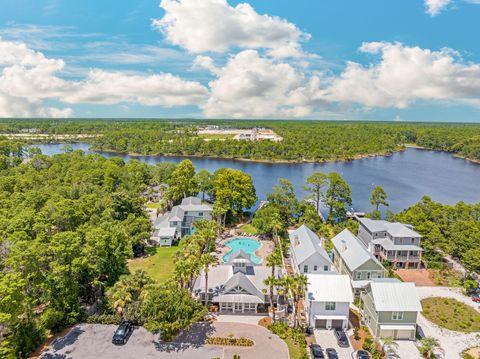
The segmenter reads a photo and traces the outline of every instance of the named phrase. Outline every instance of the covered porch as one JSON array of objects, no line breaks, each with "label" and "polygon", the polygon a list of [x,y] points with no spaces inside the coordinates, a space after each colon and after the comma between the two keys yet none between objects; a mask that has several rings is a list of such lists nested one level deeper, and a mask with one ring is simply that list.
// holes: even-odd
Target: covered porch
[{"label": "covered porch", "polygon": [[213,298],[213,302],[217,302],[219,307],[220,312],[245,313],[258,313],[258,305],[264,304],[263,300],[256,296],[247,294],[224,294]]}]

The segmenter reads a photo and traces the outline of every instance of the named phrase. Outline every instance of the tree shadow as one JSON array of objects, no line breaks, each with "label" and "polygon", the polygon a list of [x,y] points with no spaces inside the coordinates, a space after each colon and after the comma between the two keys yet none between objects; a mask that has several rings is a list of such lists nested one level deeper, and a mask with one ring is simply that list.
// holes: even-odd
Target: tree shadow
[{"label": "tree shadow", "polygon": [[63,337],[58,338],[53,341],[50,345],[48,349],[39,357],[42,359],[67,359],[67,355],[58,353],[57,352],[75,343],[80,335],[85,332],[85,331],[78,326],[76,326],[71,330]]},{"label": "tree shadow", "polygon": [[189,330],[185,330],[178,334],[176,338],[172,342],[168,342],[162,341],[154,342],[155,347],[158,351],[165,352],[177,352],[184,351],[190,348],[199,348],[204,346],[206,340],[215,330],[215,329],[211,322],[204,321],[206,322],[195,323]]}]

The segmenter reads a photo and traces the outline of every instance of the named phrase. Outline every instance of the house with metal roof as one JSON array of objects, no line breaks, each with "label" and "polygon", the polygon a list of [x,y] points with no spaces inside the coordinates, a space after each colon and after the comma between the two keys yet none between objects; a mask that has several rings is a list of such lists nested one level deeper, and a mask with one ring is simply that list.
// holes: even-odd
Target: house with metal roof
[{"label": "house with metal roof", "polygon": [[193,223],[197,220],[203,219],[212,220],[212,215],[211,214],[213,210],[212,206],[202,202],[200,198],[194,197],[187,197],[182,200],[181,204],[173,207],[171,211],[163,215],[158,216],[153,225],[154,231],[150,239],[154,243],[160,245],[170,245],[177,239],[185,235],[191,235],[193,228]]},{"label": "house with metal roof", "polygon": [[360,290],[366,286],[371,279],[380,278],[384,278],[386,274],[386,270],[376,257],[370,252],[360,239],[347,229],[345,229],[336,236],[332,238],[333,248],[333,263],[339,273],[346,274],[350,277],[352,287],[356,296],[360,295]]},{"label": "house with metal roof", "polygon": [[414,340],[416,331],[418,313],[422,311],[420,299],[415,284],[410,282],[401,282],[395,279],[387,280],[374,280],[369,283],[361,295],[361,299],[363,304],[362,319],[369,328],[373,335],[378,338],[385,338],[390,337],[396,340],[401,339],[409,339]]},{"label": "house with metal roof", "polygon": [[304,225],[289,234],[290,242],[290,251],[292,262],[294,269],[297,273],[318,273],[331,271],[333,263],[325,250],[322,246],[322,242],[318,236],[306,226]]},{"label": "house with metal roof", "polygon": [[[208,273],[207,290],[205,287],[205,274],[203,269],[194,284],[193,293],[199,300],[204,301],[207,294],[208,296],[208,301],[219,306],[219,312],[246,313],[256,313],[260,306],[268,305],[270,300],[269,295],[269,288],[263,283],[271,274],[271,268],[254,263],[248,254],[242,250],[239,250],[231,256],[227,262],[214,267],[210,268]],[[275,274],[279,279],[281,275],[281,269],[278,267]]]},{"label": "house with metal roof", "polygon": [[304,312],[306,313],[309,326],[313,328],[333,329],[348,329],[349,317],[349,307],[353,300],[349,276],[330,272],[321,274],[307,274],[308,282],[304,303]]},{"label": "house with metal roof", "polygon": [[412,226],[396,222],[391,222],[383,220],[374,220],[367,218],[359,218],[359,229],[358,236],[374,255],[382,262],[386,260],[390,261],[394,269],[399,269],[420,268],[423,249],[420,246],[422,236],[415,231]]}]

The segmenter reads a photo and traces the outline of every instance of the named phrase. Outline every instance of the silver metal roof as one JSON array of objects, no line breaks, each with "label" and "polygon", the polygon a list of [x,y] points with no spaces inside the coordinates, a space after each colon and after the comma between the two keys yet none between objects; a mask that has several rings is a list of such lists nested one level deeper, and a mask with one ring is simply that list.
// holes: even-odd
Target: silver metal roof
[{"label": "silver metal roof", "polygon": [[291,246],[291,250],[296,260],[299,265],[312,256],[315,255],[319,256],[324,263],[332,264],[330,258],[325,250],[321,245],[321,241],[319,237],[305,225],[303,225],[294,231],[289,234]]},{"label": "silver metal roof", "polygon": [[360,218],[359,221],[361,224],[371,232],[387,232],[393,237],[420,237],[422,236],[408,226],[399,222],[391,222],[383,220],[374,220],[367,218]]},{"label": "silver metal roof", "polygon": [[378,311],[393,311],[414,312],[418,312],[422,311],[420,300],[415,284],[410,282],[382,282],[374,281],[370,283],[370,288],[372,293],[375,309]]},{"label": "silver metal roof", "polygon": [[369,252],[362,242],[352,233],[347,229],[345,229],[336,236],[332,238],[332,243],[351,272],[355,270],[368,261],[371,260],[378,264],[379,268],[383,268],[382,264],[377,260],[373,254]]},{"label": "silver metal roof", "polygon": [[350,303],[353,302],[352,290],[350,283],[350,277],[346,275],[337,274],[333,272],[329,274],[307,274],[308,282],[308,299],[318,302],[346,302]]}]

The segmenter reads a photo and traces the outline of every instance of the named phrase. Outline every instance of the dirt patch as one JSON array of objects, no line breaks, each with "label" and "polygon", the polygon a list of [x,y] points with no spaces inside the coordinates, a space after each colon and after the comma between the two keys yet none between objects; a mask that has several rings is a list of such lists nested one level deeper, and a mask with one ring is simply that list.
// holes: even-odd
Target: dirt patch
[{"label": "dirt patch", "polygon": [[272,318],[270,317],[263,317],[258,321],[258,325],[268,329],[268,326],[272,324]]},{"label": "dirt patch", "polygon": [[365,339],[371,336],[369,332],[366,328],[361,328],[359,329],[358,330],[358,335],[353,335],[349,337],[352,347],[355,351],[360,350],[362,349]]},{"label": "dirt patch", "polygon": [[67,335],[73,327],[73,326],[67,328],[60,332],[55,334],[48,334],[47,338],[43,344],[28,358],[31,359],[38,359],[44,350],[48,348],[55,339],[60,338],[61,338]]},{"label": "dirt patch", "polygon": [[475,359],[480,359],[480,347],[475,347],[467,350],[466,353]]},{"label": "dirt patch", "polygon": [[412,282],[419,286],[435,286],[436,284],[432,279],[428,270],[426,269],[399,269],[394,272],[400,277],[402,281],[407,282]]}]

